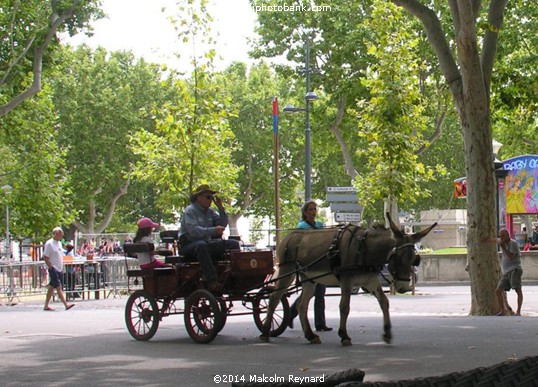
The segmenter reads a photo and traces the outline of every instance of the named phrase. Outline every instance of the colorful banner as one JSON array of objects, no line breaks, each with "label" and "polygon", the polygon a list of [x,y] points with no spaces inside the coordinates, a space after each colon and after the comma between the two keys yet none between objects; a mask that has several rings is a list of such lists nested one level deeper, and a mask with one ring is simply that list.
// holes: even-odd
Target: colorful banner
[{"label": "colorful banner", "polygon": [[503,169],[508,171],[505,181],[506,211],[509,214],[538,214],[538,155],[525,155],[516,157],[503,161]]},{"label": "colorful banner", "polygon": [[464,177],[454,180],[454,198],[459,199],[465,199],[467,194],[467,182],[466,177]]},{"label": "colorful banner", "polygon": [[273,133],[276,134],[278,133],[278,122],[279,108],[278,101],[276,97],[274,97],[273,102]]}]

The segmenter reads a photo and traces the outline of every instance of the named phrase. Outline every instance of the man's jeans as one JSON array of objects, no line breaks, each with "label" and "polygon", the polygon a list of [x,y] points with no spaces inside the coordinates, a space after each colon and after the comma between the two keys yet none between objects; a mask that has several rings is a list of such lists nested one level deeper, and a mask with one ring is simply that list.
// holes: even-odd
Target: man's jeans
[{"label": "man's jeans", "polygon": [[189,242],[181,247],[179,254],[191,258],[195,258],[199,263],[206,281],[211,282],[217,280],[217,276],[212,262],[212,258],[218,260],[224,259],[225,251],[228,250],[236,250],[240,249],[239,241],[235,240],[212,239],[211,241],[200,240]]}]

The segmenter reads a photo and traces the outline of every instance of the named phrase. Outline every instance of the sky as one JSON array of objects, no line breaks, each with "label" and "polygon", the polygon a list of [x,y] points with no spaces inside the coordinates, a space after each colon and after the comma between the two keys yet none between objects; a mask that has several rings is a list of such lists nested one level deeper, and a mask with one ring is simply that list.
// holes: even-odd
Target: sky
[{"label": "sky", "polygon": [[[110,51],[125,50],[132,50],[137,57],[143,57],[148,61],[158,63],[164,63],[179,70],[190,70],[190,57],[192,53],[192,45],[185,46],[176,41],[176,33],[165,15],[174,13],[176,0],[103,0],[103,8],[108,17],[93,23],[94,29],[94,36],[89,38],[82,34],[63,40],[75,46],[83,42],[94,48],[101,46]],[[250,7],[248,0],[210,0],[209,11],[214,19],[212,32],[218,32],[216,49],[217,53],[223,59],[217,59],[216,65],[221,70],[233,61],[241,61],[248,62],[248,50],[247,37],[254,36],[255,11]],[[185,52],[181,59],[177,59],[174,52]],[[166,9],[166,13],[161,12],[162,8]]]}]

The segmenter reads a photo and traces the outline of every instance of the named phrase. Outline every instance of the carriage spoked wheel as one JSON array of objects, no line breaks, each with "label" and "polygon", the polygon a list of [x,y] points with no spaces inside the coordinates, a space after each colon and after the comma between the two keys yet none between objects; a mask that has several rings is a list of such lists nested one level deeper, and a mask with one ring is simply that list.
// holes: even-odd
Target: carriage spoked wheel
[{"label": "carriage spoked wheel", "polygon": [[219,325],[215,327],[217,333],[220,333],[224,327],[226,323],[228,314],[228,308],[225,301],[221,298],[220,298],[216,301],[218,302],[219,308],[221,315],[221,320]]},{"label": "carriage spoked wheel", "polygon": [[144,290],[137,290],[128,298],[125,311],[125,320],[127,328],[132,337],[140,341],[146,341],[152,338],[155,334],[159,325],[159,309],[156,299]]},{"label": "carriage spoked wheel", "polygon": [[[290,309],[288,300],[286,295],[283,295],[274,311],[272,318],[270,332],[270,337],[276,337],[282,334],[287,328],[290,317]],[[273,288],[269,287],[261,289],[252,303],[253,305],[253,315],[254,321],[258,329],[263,333],[263,327],[267,318],[267,312],[269,301],[269,296]]]},{"label": "carriage spoked wheel", "polygon": [[216,298],[212,293],[204,289],[199,289],[195,291],[186,299],[185,304],[184,318],[185,326],[189,335],[195,342],[205,344],[212,341],[223,327],[223,314]]}]

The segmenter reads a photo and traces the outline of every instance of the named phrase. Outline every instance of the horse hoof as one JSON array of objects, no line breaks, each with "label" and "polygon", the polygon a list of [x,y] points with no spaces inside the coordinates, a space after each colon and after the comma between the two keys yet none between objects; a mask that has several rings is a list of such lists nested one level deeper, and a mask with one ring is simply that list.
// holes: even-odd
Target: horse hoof
[{"label": "horse hoof", "polygon": [[310,340],[311,345],[312,344],[321,344],[321,341],[319,337],[316,337]]},{"label": "horse hoof", "polygon": [[392,336],[388,335],[383,335],[382,337],[384,342],[387,344],[391,344],[392,340]]},{"label": "horse hoof", "polygon": [[262,342],[269,343],[270,339],[269,340],[269,336],[260,335],[259,338]]},{"label": "horse hoof", "polygon": [[352,341],[349,339],[343,339],[345,340],[341,340],[341,345],[344,346],[350,346],[352,345]]}]

